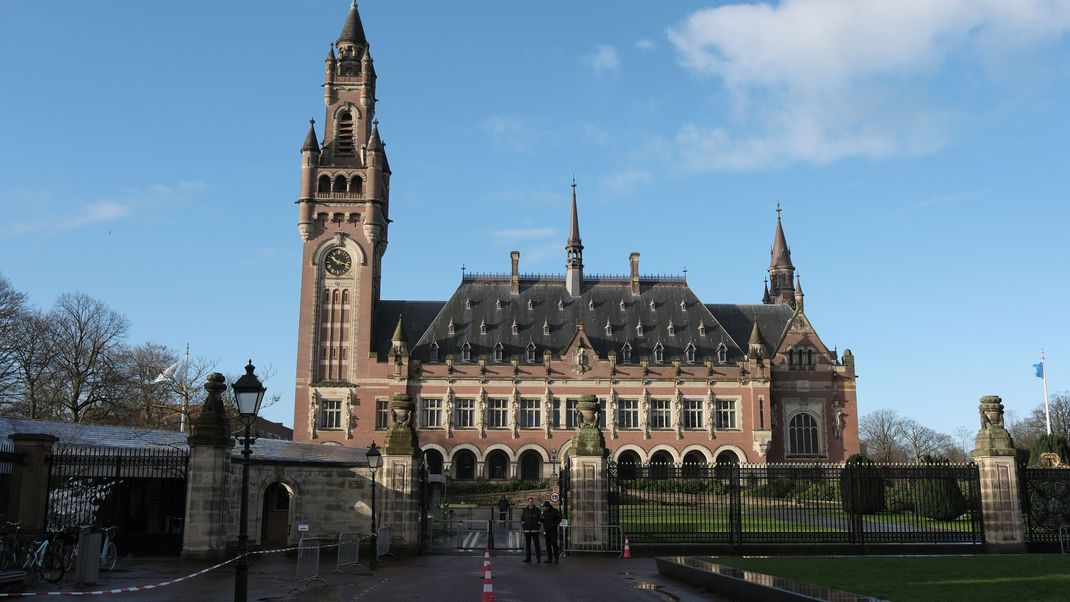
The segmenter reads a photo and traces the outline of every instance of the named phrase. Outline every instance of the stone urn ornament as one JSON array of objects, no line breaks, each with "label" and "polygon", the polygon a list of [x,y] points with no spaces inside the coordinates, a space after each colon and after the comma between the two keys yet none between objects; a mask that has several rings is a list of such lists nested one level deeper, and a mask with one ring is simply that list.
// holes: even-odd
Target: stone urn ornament
[{"label": "stone urn ornament", "polygon": [[395,394],[391,404],[395,425],[406,426],[410,426],[412,414],[415,408],[415,404],[412,400],[411,396],[407,394]]},{"label": "stone urn ornament", "polygon": [[600,407],[600,401],[593,395],[582,395],[577,402],[576,408],[580,415],[584,426],[592,425],[597,426]]}]

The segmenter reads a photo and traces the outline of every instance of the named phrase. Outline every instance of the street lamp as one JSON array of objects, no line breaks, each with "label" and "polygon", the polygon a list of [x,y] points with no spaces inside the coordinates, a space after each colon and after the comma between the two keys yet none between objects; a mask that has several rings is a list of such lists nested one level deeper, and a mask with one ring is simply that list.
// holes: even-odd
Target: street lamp
[{"label": "street lamp", "polygon": [[247,601],[248,575],[247,542],[248,538],[248,502],[250,445],[252,442],[251,427],[258,414],[266,389],[254,373],[255,368],[250,361],[245,369],[246,373],[231,385],[237,404],[240,418],[244,426],[242,474],[239,538],[239,548],[240,554],[236,567],[235,602],[243,602]]},{"label": "street lamp", "polygon": [[551,479],[558,479],[558,471],[557,473],[558,465],[557,452],[556,448],[552,448],[551,453],[551,460],[552,466]]},{"label": "street lamp", "polygon": [[369,565],[372,570],[376,569],[377,557],[377,533],[376,510],[376,472],[380,466],[381,458],[381,452],[373,441],[366,453],[369,469],[371,473],[371,557]]}]

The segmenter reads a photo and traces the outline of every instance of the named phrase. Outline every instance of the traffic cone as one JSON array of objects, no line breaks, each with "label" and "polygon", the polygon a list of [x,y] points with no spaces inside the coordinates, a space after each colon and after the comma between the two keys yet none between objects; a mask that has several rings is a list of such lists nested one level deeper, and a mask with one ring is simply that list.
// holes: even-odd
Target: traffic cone
[{"label": "traffic cone", "polygon": [[624,546],[622,558],[626,559],[630,559],[631,557],[630,547],[628,538],[625,538]]},{"label": "traffic cone", "polygon": [[495,602],[495,598],[493,593],[492,576],[489,564],[489,559],[485,561],[484,573],[483,590],[481,602]]}]

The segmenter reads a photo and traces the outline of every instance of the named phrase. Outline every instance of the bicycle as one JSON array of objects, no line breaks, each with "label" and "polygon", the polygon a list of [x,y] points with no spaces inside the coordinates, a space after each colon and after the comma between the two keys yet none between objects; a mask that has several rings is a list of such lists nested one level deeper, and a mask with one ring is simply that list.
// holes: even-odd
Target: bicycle
[{"label": "bicycle", "polygon": [[[5,570],[10,568],[19,566],[22,552],[21,539],[21,522],[5,522],[2,527],[6,532],[4,537],[0,539],[0,570]],[[15,529],[11,531],[7,531],[11,527]]]},{"label": "bicycle", "polygon": [[[114,540],[117,533],[117,526],[113,526],[103,529],[103,538],[101,550],[99,558],[99,567],[103,570],[114,570],[117,559],[117,550]],[[73,541],[69,540],[63,545],[63,563],[65,571],[69,572],[74,570],[77,560],[78,552],[77,537]]]},{"label": "bicycle", "polygon": [[61,533],[51,532],[40,538],[34,540],[30,547],[22,566],[26,574],[27,581],[33,581],[38,575],[46,581],[54,583],[63,578],[64,568]]}]

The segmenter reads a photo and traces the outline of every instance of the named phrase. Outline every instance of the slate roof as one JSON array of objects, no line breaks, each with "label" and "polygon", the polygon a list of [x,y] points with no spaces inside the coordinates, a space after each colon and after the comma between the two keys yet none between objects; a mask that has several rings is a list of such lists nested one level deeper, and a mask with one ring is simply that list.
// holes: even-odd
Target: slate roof
[{"label": "slate roof", "polygon": [[410,342],[419,340],[446,303],[442,301],[415,301],[387,300],[379,302],[376,310],[375,325],[375,343],[374,348],[382,358],[386,358],[391,348],[391,339],[396,327],[399,315],[404,315],[403,328],[405,339]]},{"label": "slate roof", "polygon": [[731,336],[742,345],[746,345],[756,319],[767,353],[771,353],[780,340],[790,320],[794,314],[794,310],[786,304],[707,304],[706,307]]},{"label": "slate roof", "polygon": [[367,41],[355,0],[351,5],[345,23],[337,41],[348,41],[358,45],[367,45]]},{"label": "slate roof", "polygon": [[[431,343],[438,342],[440,362],[450,353],[459,361],[465,341],[470,345],[472,361],[484,354],[492,362],[494,347],[501,342],[503,362],[514,355],[525,361],[528,343],[534,343],[540,363],[544,349],[560,354],[574,336],[576,322],[583,321],[585,333],[601,359],[612,350],[620,356],[625,343],[631,344],[634,363],[643,355],[653,358],[655,345],[662,344],[666,364],[675,356],[683,358],[690,343],[696,347],[696,362],[708,356],[716,357],[719,346],[725,345],[730,363],[745,356],[750,322],[741,337],[721,326],[718,319],[696,296],[683,280],[646,284],[639,295],[633,297],[628,280],[586,280],[582,295],[575,297],[569,295],[562,280],[522,281],[519,295],[511,296],[509,280],[467,278],[422,333],[412,336],[418,320],[409,321],[409,314],[405,316],[407,338],[416,342],[411,348],[412,358],[427,362]],[[448,335],[450,320],[454,323],[455,334]],[[641,323],[644,332],[639,337],[636,326]],[[511,333],[514,319],[517,325],[517,334]],[[549,333],[544,335],[543,324],[549,324]],[[705,334],[699,334],[700,323],[705,327]],[[486,334],[481,334],[481,324],[486,326]],[[611,333],[607,334],[606,323],[611,325]],[[670,322],[675,334],[669,335]]]},{"label": "slate roof", "polygon": [[[175,431],[142,429],[122,426],[80,424],[12,417],[0,417],[0,440],[7,441],[9,435],[16,433],[50,434],[58,438],[57,445],[71,445],[128,449],[169,448],[188,451],[187,434]],[[260,438],[253,445],[252,461],[291,462],[310,462],[352,464],[362,464],[366,462],[365,449],[332,445],[315,444]],[[240,448],[235,446],[231,453],[233,458],[240,458]]]}]

